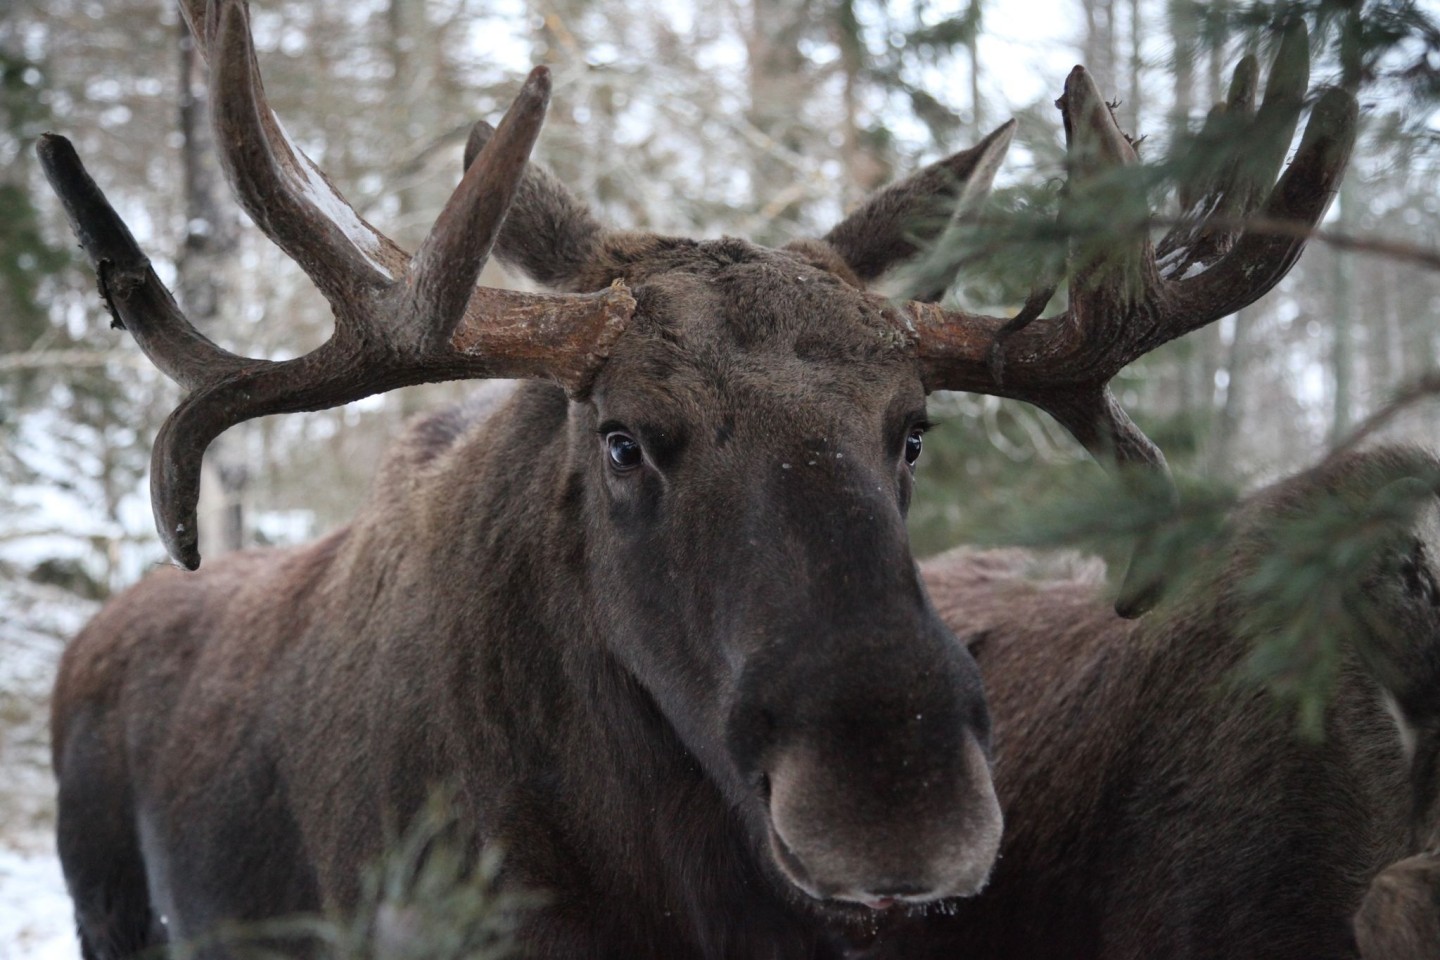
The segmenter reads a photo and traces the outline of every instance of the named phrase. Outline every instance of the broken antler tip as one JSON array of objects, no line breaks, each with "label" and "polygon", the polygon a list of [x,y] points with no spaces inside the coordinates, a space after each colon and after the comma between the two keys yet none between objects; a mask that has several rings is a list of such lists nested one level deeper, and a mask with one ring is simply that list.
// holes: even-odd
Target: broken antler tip
[{"label": "broken antler tip", "polygon": [[72,142],[65,136],[51,132],[45,132],[38,137],[35,146],[36,154],[46,172],[58,170],[63,167],[83,168]]},{"label": "broken antler tip", "polygon": [[59,134],[47,131],[39,135],[36,144],[36,150],[42,154],[66,146],[70,146],[69,140],[65,137]]},{"label": "broken antler tip", "polygon": [[1247,54],[1237,65],[1233,73],[1227,98],[1227,102],[1231,111],[1240,110],[1253,113],[1255,99],[1258,91],[1260,70],[1258,58],[1253,54]]},{"label": "broken antler tip", "polygon": [[516,107],[524,104],[532,109],[544,110],[548,104],[552,87],[551,72],[547,66],[541,65],[534,67],[527,77],[516,100]]}]

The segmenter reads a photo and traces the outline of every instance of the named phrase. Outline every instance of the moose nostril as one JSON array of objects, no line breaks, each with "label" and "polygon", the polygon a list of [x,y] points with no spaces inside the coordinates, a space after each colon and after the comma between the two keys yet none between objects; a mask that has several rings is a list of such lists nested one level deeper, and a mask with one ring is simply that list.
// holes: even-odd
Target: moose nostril
[{"label": "moose nostril", "polygon": [[771,783],[768,775],[762,773],[758,777],[756,783],[756,790],[759,797],[762,802],[768,804],[771,798]]}]

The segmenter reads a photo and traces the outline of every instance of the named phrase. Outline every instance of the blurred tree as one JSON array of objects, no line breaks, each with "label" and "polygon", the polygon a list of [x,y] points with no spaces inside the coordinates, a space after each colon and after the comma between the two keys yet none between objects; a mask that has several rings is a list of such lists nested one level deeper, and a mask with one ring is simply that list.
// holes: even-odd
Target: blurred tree
[{"label": "blurred tree", "polygon": [[69,262],[68,253],[45,240],[30,192],[33,176],[32,148],[36,136],[48,125],[49,113],[39,94],[45,85],[45,75],[40,65],[25,57],[8,30],[0,33],[0,128],[6,133],[0,141],[0,314],[8,319],[0,328],[0,352],[22,351],[37,346],[49,330],[48,313],[40,296],[43,284]]},{"label": "blurred tree", "polygon": [[[184,224],[176,260],[176,300],[198,330],[217,336],[227,331],[221,315],[231,311],[228,277],[237,245],[236,213],[229,197],[221,192],[224,186],[213,143],[204,68],[186,24],[180,22],[175,25],[175,42],[178,55],[178,121],[184,202]],[[200,507],[203,554],[214,556],[247,546],[244,497],[249,470],[240,453],[248,424],[215,439],[206,457],[206,476]]]},{"label": "blurred tree", "polygon": [[[6,322],[0,325],[0,345],[13,352],[0,355],[0,406],[7,431],[0,466],[0,484],[10,495],[0,497],[0,539],[33,550],[44,543],[86,563],[89,575],[112,586],[121,580],[122,554],[134,535],[121,520],[122,502],[144,473],[150,435],[136,433],[133,424],[150,422],[149,405],[156,376],[95,343],[110,319],[99,306],[93,274],[64,252],[71,240],[43,241],[34,213],[43,210],[39,173],[32,152],[35,136],[86,101],[92,106],[76,139],[94,149],[113,130],[123,126],[140,140],[108,151],[107,160],[141,181],[149,161],[142,144],[165,142],[132,122],[134,103],[164,88],[134,61],[132,50],[153,41],[161,25],[134,4],[76,44],[54,42],[96,11],[64,0],[53,4],[18,2],[0,12],[0,45],[6,52],[7,78],[0,146],[7,195],[20,201],[14,215],[0,218],[0,249],[29,248],[17,256],[20,282],[0,287]],[[76,67],[101,71],[83,82]]]}]

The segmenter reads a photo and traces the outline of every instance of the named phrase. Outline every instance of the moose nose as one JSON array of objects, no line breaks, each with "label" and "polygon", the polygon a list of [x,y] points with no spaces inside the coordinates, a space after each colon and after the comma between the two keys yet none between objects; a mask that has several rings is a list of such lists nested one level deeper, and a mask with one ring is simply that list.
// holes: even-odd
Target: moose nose
[{"label": "moose nose", "polygon": [[770,845],[775,864],[794,885],[816,899],[839,899],[884,908],[899,900],[914,903],[977,894],[987,881],[998,852],[1003,822],[983,750],[968,732],[952,763],[916,765],[917,771],[891,770],[878,780],[856,775],[858,764],[843,759],[827,761],[815,750],[801,746],[783,751],[770,770]]}]

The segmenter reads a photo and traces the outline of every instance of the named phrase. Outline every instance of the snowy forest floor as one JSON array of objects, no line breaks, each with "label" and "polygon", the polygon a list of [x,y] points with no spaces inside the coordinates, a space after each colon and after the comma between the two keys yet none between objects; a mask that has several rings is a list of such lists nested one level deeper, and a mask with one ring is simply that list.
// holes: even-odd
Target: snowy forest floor
[{"label": "snowy forest floor", "polygon": [[0,958],[7,960],[74,960],[78,955],[70,908],[54,849],[54,783],[50,772],[48,740],[48,703],[59,657],[67,641],[95,611],[97,605],[59,588],[32,583],[0,570]]}]

